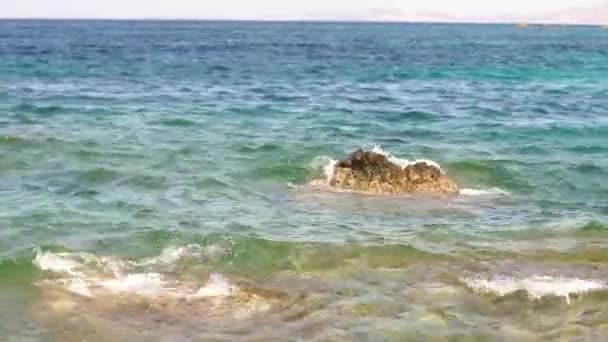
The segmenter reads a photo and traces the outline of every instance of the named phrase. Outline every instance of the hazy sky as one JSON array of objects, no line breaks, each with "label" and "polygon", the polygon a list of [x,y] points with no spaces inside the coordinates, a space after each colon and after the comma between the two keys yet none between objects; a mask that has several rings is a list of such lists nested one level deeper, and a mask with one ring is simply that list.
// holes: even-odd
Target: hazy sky
[{"label": "hazy sky", "polygon": [[320,18],[361,17],[395,13],[414,14],[420,12],[438,12],[442,14],[464,17],[473,17],[488,16],[542,14],[578,7],[596,4],[602,0],[422,0],[256,0],[82,0],[0,0],[0,17],[91,18],[193,18],[244,19],[275,19]]}]

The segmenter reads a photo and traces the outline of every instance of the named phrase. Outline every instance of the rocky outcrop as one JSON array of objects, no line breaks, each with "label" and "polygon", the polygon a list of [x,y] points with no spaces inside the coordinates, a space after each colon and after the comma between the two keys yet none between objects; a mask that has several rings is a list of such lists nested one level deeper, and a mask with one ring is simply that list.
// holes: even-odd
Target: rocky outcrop
[{"label": "rocky outcrop", "polygon": [[346,159],[341,161],[336,164],[333,175],[330,181],[331,186],[342,189],[369,193],[380,194],[419,193],[428,194],[458,194],[458,186],[451,180],[437,167],[425,162],[414,163],[404,168],[390,161],[385,155],[367,151],[357,150]]}]

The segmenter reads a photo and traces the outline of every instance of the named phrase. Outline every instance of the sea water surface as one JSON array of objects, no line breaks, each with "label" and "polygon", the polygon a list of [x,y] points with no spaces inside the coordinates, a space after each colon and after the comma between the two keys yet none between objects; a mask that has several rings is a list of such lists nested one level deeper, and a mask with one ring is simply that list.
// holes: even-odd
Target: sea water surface
[{"label": "sea water surface", "polygon": [[[608,332],[608,31],[601,28],[543,26],[521,29],[505,25],[467,25],[226,22],[0,21],[0,341],[470,341],[607,340]],[[429,159],[438,163],[463,189],[458,197],[365,196],[319,188],[331,163],[360,147],[378,150],[397,160]]]}]

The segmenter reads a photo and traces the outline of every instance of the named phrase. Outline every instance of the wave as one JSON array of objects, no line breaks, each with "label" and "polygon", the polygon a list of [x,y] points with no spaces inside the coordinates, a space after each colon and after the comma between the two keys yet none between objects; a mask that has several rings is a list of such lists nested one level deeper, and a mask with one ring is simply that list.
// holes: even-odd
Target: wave
[{"label": "wave", "polygon": [[40,114],[54,114],[59,113],[66,110],[65,108],[57,105],[36,105],[29,103],[23,103],[12,107],[11,109],[16,112],[22,112]]},{"label": "wave", "polygon": [[187,119],[179,118],[165,118],[167,119],[163,119],[156,121],[151,122],[151,124],[155,124],[164,126],[177,127],[188,127],[196,125],[197,123],[193,121]]},{"label": "wave", "polygon": [[399,158],[393,155],[393,154],[382,149],[380,145],[375,145],[372,150],[372,152],[383,155],[390,161],[395,164],[399,165],[400,167],[405,168],[412,165],[420,163],[425,163],[432,166],[436,167],[443,172],[442,168],[440,164],[434,161],[426,159],[417,159],[412,161],[407,159]]},{"label": "wave", "polygon": [[163,250],[159,256],[136,261],[129,261],[111,257],[100,257],[92,254],[63,252],[59,253],[38,251],[32,263],[43,271],[51,272],[60,276],[40,281],[38,285],[51,285],[58,286],[74,294],[86,297],[93,297],[110,294],[130,294],[143,297],[166,297],[183,298],[222,297],[229,296],[239,290],[236,286],[232,284],[220,273],[211,273],[206,283],[202,287],[191,281],[181,281],[177,279],[171,279],[164,275],[155,271],[156,266],[174,264],[182,258],[191,257],[199,258],[205,255],[210,256],[222,253],[220,248],[212,245],[205,248],[198,245],[190,245],[182,247],[169,247]]},{"label": "wave", "polygon": [[496,187],[492,188],[486,189],[481,189],[465,188],[460,190],[460,194],[462,195],[469,196],[496,196],[503,195],[507,196],[512,194],[510,192]]},{"label": "wave", "polygon": [[338,161],[328,156],[320,156],[315,158],[311,164],[311,168],[316,169],[322,169],[326,180],[329,182],[333,176],[336,164],[338,163]]},{"label": "wave", "polygon": [[240,152],[246,153],[265,152],[272,152],[280,150],[283,148],[280,144],[264,143],[265,144],[255,145],[244,145],[238,146],[237,150]]},{"label": "wave", "polygon": [[116,180],[122,176],[121,172],[117,171],[117,170],[100,167],[101,168],[88,169],[90,170],[77,171],[75,172],[78,178],[82,181],[89,183],[109,183]]},{"label": "wave", "polygon": [[583,225],[579,228],[580,231],[587,232],[595,231],[599,232],[603,232],[608,231],[608,224],[599,221],[593,220]]},{"label": "wave", "polygon": [[133,263],[139,266],[172,265],[183,259],[192,259],[205,260],[214,259],[225,255],[227,252],[225,248],[215,244],[211,244],[204,247],[198,244],[191,244],[184,246],[171,246],[164,248],[158,256],[147,258],[141,261]]},{"label": "wave", "polygon": [[[286,184],[288,188],[297,189],[301,189],[305,187],[305,185],[301,184],[296,184],[292,182],[287,182]],[[314,184],[314,181],[313,182]]]},{"label": "wave", "polygon": [[0,146],[3,145],[24,145],[32,142],[28,139],[24,137],[13,135],[0,135]]},{"label": "wave", "polygon": [[571,295],[584,294],[598,290],[607,289],[608,285],[605,281],[590,279],[584,279],[568,277],[557,277],[536,275],[519,279],[505,276],[477,277],[461,278],[462,282],[469,288],[478,293],[492,293],[499,296],[506,296],[521,291],[526,292],[529,298],[535,300],[548,296],[555,296],[563,298],[569,303]]},{"label": "wave", "polygon": [[280,164],[279,163],[275,164],[265,165],[257,167],[252,170],[255,177],[265,179],[283,179],[287,181],[292,181],[304,178],[308,174],[310,170],[303,166],[291,166],[284,164]]},{"label": "wave", "polygon": [[531,192],[534,187],[529,181],[529,178],[522,174],[519,170],[527,166],[524,162],[512,160],[487,160],[481,159],[479,160],[462,160],[448,163],[446,167],[455,178],[464,184],[488,187],[496,187],[502,189],[507,189],[521,193]]},{"label": "wave", "polygon": [[133,273],[125,276],[96,282],[93,283],[97,290],[102,289],[115,294],[132,294],[144,297],[167,297],[186,298],[217,297],[226,297],[231,295],[238,289],[226,280],[220,273],[212,273],[204,286],[196,288],[191,285],[185,285],[175,281],[165,280],[163,275],[156,273]]},{"label": "wave", "polygon": [[229,180],[222,178],[210,176],[201,179],[195,183],[196,188],[201,189],[219,189],[232,188],[233,186],[230,182]]}]

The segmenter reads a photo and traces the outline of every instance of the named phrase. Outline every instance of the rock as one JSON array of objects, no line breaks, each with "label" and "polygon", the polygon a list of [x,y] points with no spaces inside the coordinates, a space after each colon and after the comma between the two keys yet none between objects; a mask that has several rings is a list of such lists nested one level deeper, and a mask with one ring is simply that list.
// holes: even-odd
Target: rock
[{"label": "rock", "polygon": [[420,193],[429,194],[458,194],[458,186],[436,167],[425,162],[419,162],[403,168],[392,162],[384,155],[359,149],[353,153],[346,159],[337,163],[330,184],[331,186],[342,189],[378,194]]}]

